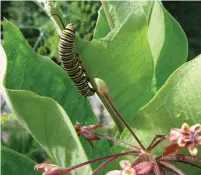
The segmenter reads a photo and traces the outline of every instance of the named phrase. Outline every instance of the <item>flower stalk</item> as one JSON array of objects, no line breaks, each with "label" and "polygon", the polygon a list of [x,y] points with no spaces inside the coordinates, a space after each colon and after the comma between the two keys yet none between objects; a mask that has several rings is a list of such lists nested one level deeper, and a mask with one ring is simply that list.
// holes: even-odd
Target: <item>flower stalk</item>
[{"label": "flower stalk", "polygon": [[135,139],[142,149],[143,150],[145,150],[145,148],[142,144],[138,137],[137,136],[133,131],[131,128],[123,118],[113,104],[108,94],[104,94],[104,96],[109,104],[110,104],[111,108],[113,109],[115,113],[118,117],[119,119],[125,126],[130,132],[131,134]]},{"label": "flower stalk", "polygon": [[100,157],[93,159],[90,160],[76,165],[68,168],[66,169],[65,170],[66,173],[78,168],[86,165],[92,163],[100,161],[105,159],[116,158],[127,155],[132,155],[136,156],[136,155],[140,154],[140,152],[135,150],[130,150],[132,151],[128,151],[121,153],[113,154],[105,156]]}]

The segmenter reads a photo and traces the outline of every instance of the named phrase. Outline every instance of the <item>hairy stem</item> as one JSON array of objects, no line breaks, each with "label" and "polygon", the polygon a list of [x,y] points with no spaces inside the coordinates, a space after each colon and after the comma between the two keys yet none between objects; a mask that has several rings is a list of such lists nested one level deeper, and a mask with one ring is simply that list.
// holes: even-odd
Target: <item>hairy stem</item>
[{"label": "hairy stem", "polygon": [[[42,5],[40,0],[33,0],[46,14],[49,18],[50,16],[51,21],[52,20],[55,27],[59,35],[60,35],[63,29],[64,29],[63,24],[60,18],[57,14],[51,14],[48,10],[47,8],[46,8]],[[57,17],[54,16],[56,15]]]},{"label": "hairy stem", "polygon": [[118,129],[120,133],[122,133],[124,129],[124,127],[122,123],[116,115],[114,111],[111,107],[111,106],[108,102],[103,95],[99,94],[99,92],[96,92],[99,98],[103,105],[107,110],[111,116]]},{"label": "hairy stem", "polygon": [[176,156],[168,157],[164,157],[160,158],[160,160],[165,161],[181,161],[179,160],[184,161],[188,160],[191,161],[196,161],[201,163],[201,158],[199,158],[192,156],[181,154],[177,154]]},{"label": "hairy stem", "polygon": [[35,43],[33,47],[33,48],[35,51],[41,41],[44,35],[44,34],[43,30],[41,33],[40,31],[40,35]]},{"label": "hairy stem", "polygon": [[113,109],[115,113],[118,117],[121,122],[123,123],[133,136],[142,149],[145,150],[145,148],[142,144],[141,142],[136,135],[132,130],[130,127],[120,114],[115,107],[112,102],[108,94],[104,95],[104,96],[110,105],[112,109]]},{"label": "hairy stem", "polygon": [[[165,139],[165,135],[156,135],[151,142],[146,150],[149,152],[154,148]],[[157,138],[158,139],[160,139],[156,142],[155,142]]]},{"label": "hairy stem", "polygon": [[95,133],[98,137],[100,137],[111,140],[117,142],[124,144],[139,151],[141,149],[138,147],[133,145],[121,140],[117,139],[113,137],[101,134]]},{"label": "hairy stem", "polygon": [[102,6],[107,20],[111,31],[112,30],[114,29],[114,26],[109,13],[107,7],[106,1],[102,0],[101,0]]},{"label": "hairy stem", "polygon": [[180,175],[185,175],[181,170],[170,164],[166,162],[160,161],[159,164],[166,169],[167,169],[175,174]]}]

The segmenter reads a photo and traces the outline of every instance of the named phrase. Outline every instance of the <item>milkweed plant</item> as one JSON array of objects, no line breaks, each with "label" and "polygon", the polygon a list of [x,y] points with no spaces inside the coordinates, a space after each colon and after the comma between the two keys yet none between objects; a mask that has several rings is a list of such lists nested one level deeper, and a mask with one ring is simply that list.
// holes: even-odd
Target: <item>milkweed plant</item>
[{"label": "milkweed plant", "polygon": [[[62,12],[58,1],[35,1],[52,22],[52,25],[58,33],[58,38],[65,32],[65,36],[60,38],[60,55],[62,59],[62,67],[56,64],[48,58],[37,54],[28,44],[17,27],[6,19],[2,20],[3,30],[3,49],[1,46],[1,62],[3,66],[2,83],[3,92],[8,104],[15,113],[19,121],[48,154],[50,160],[46,162],[40,162],[36,163],[24,156],[8,148],[2,147],[2,168],[3,174],[37,175],[41,174],[46,175],[86,174],[125,175],[165,175],[169,174],[180,175],[196,175],[201,174],[201,89],[201,55],[197,56],[192,61],[186,62],[188,54],[188,45],[186,37],[180,25],[167,11],[159,1],[132,1],[102,1],[93,35],[93,39],[89,41],[80,38],[77,34],[80,25],[84,20],[77,24],[72,33],[71,29],[64,27],[73,22],[64,20],[63,15],[68,12]],[[110,116],[101,116],[109,122],[105,123],[100,120],[100,114],[92,108],[94,100],[102,104]],[[88,91],[90,89],[90,95],[85,95]]]}]

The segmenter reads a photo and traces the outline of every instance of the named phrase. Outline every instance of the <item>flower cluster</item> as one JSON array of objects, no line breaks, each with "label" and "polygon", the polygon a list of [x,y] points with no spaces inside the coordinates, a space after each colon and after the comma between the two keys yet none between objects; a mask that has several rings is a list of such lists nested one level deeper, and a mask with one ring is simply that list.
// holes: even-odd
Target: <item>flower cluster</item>
[{"label": "flower cluster", "polygon": [[120,168],[121,166],[122,170],[114,170],[107,173],[106,175],[140,175],[148,173],[152,170],[154,163],[152,162],[145,161],[137,164],[137,165],[132,166],[132,162],[131,164],[128,160],[121,160],[120,163]]},{"label": "flower cluster", "polygon": [[196,154],[197,156],[198,149],[197,151],[196,145],[201,145],[201,125],[199,124],[194,125],[190,127],[189,126],[188,124],[184,123],[181,128],[182,129],[175,128],[171,129],[171,130],[167,138],[170,142],[170,144],[166,147],[167,153],[165,153],[165,156],[168,152],[168,148],[169,149],[169,153],[175,152],[174,151],[179,149],[180,147],[184,147],[188,149],[191,155],[195,156]]},{"label": "flower cluster", "polygon": [[[197,163],[201,163],[201,158],[194,157],[198,151],[196,147],[197,145],[201,145],[201,124],[197,124],[190,127],[185,122],[180,129],[176,128],[171,129],[169,135],[156,135],[148,147],[144,149],[133,145],[124,141],[113,138],[109,136],[104,135],[93,132],[94,129],[100,127],[100,124],[82,126],[78,121],[75,125],[75,130],[80,137],[82,135],[93,147],[92,140],[99,140],[99,137],[103,137],[129,146],[131,150],[115,154],[108,155],[90,160],[67,168],[62,168],[56,165],[46,163],[42,163],[35,166],[36,170],[44,171],[43,175],[63,175],[75,169],[91,163],[103,160],[107,160],[103,163],[90,174],[94,175],[110,162],[122,156],[136,156],[135,161],[131,162],[127,160],[122,160],[119,162],[121,169],[109,171],[106,175],[141,175],[162,174],[166,174],[170,173],[184,175],[183,171],[168,162],[181,162],[197,168],[201,169],[201,166],[193,163],[193,161]],[[160,156],[156,157],[151,154],[152,150],[166,138],[170,143],[164,148],[164,152]],[[181,147],[187,148],[191,155],[177,154],[177,152]]]}]

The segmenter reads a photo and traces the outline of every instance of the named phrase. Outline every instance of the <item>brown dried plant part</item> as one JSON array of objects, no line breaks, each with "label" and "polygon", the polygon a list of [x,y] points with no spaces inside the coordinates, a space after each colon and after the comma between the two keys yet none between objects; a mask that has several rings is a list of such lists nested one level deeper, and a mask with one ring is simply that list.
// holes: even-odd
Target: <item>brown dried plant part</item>
[{"label": "brown dried plant part", "polygon": [[74,125],[76,131],[78,135],[78,136],[82,136],[81,135],[88,141],[92,148],[94,148],[92,141],[96,140],[100,140],[100,138],[91,130],[94,130],[102,126],[100,125],[102,124],[89,125],[83,126],[78,122],[76,122],[75,127]]}]

